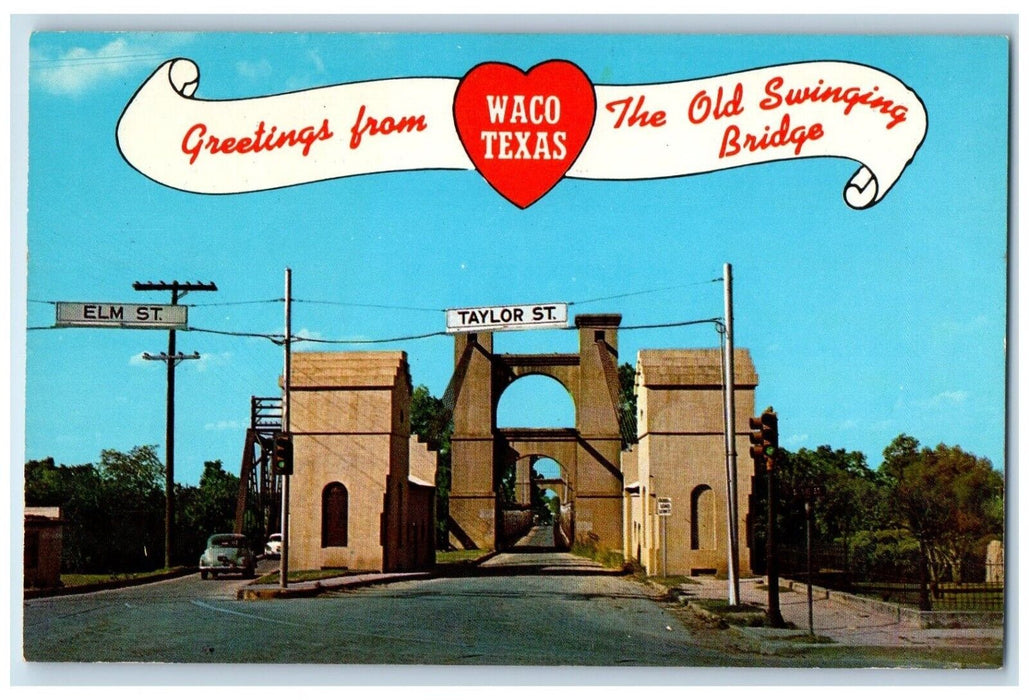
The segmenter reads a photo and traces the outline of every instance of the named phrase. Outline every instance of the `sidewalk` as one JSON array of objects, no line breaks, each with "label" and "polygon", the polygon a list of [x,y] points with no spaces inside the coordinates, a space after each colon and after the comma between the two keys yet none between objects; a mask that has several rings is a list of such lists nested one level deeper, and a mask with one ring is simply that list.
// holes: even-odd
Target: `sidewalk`
[{"label": "sidewalk", "polygon": [[[1003,646],[1004,627],[944,629],[925,628],[890,609],[876,606],[876,602],[826,591],[815,587],[813,591],[813,627],[815,635],[826,636],[846,646],[929,647],[939,646],[963,647]],[[781,579],[780,592],[780,610],[784,619],[793,625],[793,629],[780,630],[769,628],[738,628],[749,634],[769,640],[806,633],[808,629],[808,611],[806,585]],[[693,577],[693,583],[680,586],[685,601],[702,598],[728,600],[728,582],[710,577]],[[763,578],[747,578],[740,581],[740,602],[767,608],[767,594]]]}]

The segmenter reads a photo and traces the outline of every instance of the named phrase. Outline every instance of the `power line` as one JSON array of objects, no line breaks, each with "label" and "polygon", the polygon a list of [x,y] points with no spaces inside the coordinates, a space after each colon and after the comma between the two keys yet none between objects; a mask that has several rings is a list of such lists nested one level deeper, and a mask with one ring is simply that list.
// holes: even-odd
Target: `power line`
[{"label": "power line", "polygon": [[432,337],[449,335],[444,331],[436,331],[423,334],[383,339],[366,339],[332,340],[295,336],[292,342],[308,342],[328,344],[382,344],[410,340],[426,339]]},{"label": "power line", "polygon": [[[331,345],[371,345],[423,339],[448,335],[447,331],[435,331],[424,333],[377,339],[330,339],[296,336],[292,338],[292,342],[306,342]],[[698,286],[722,281],[722,277],[710,280],[653,288],[570,302],[569,306],[587,304]],[[427,307],[304,299],[293,299],[292,303],[300,303],[346,307],[420,311],[438,313],[446,310]],[[222,330],[189,326],[186,331],[236,337],[266,339],[280,346],[285,342],[282,334]],[[696,320],[626,326],[620,326],[620,331],[681,327],[706,323],[721,324],[720,317]],[[234,306],[284,303],[284,298],[194,303],[185,306],[198,307]],[[50,330],[58,328],[58,325],[26,327],[26,331]],[[29,299],[33,303],[57,305],[57,301]],[[572,326],[556,330],[576,330]]]},{"label": "power line", "polygon": [[193,332],[206,333],[227,336],[254,338],[259,338],[281,343],[283,338],[282,334],[268,334],[252,332],[234,331],[228,331],[213,329],[209,329],[190,326],[185,329],[188,332]]},{"label": "power line", "polygon": [[445,309],[396,305],[374,304],[350,302],[345,302],[318,300],[293,299],[293,303],[304,303],[320,305],[338,306],[395,310],[401,310],[422,311],[438,313],[445,312]]},{"label": "power line", "polygon": [[629,326],[622,326],[618,327],[618,331],[650,329],[679,327],[709,323],[718,324],[723,321],[719,316],[705,319],[686,321],[652,324],[648,324]]},{"label": "power line", "polygon": [[[387,338],[373,339],[356,338],[352,339],[329,339],[300,336],[292,336],[292,342],[305,342],[325,344],[381,344],[412,340],[417,340],[449,335],[445,330]],[[255,338],[268,340],[281,346],[285,337],[281,334],[223,330],[190,326],[184,332],[205,333],[232,337]],[[717,325],[723,322],[719,316],[705,319],[625,326],[620,326],[618,331],[629,331],[651,329],[681,327],[710,323]],[[59,325],[26,327],[26,331],[49,330],[59,330]],[[573,331],[577,328],[569,326],[564,328],[556,328],[551,330]]]},{"label": "power line", "polygon": [[151,53],[147,54],[119,55],[105,56],[97,54],[86,56],[51,58],[32,58],[30,62],[34,65],[52,65],[67,64],[80,66],[84,65],[129,63],[131,62],[150,61],[156,58],[167,58],[167,53]]},{"label": "power line", "polygon": [[[360,308],[418,311],[437,313],[447,311],[442,308],[374,303],[351,302],[330,300],[304,299],[293,299],[291,303]],[[584,305],[602,301],[613,300],[705,285],[723,281],[721,277],[714,279],[682,284],[633,291],[617,294],[567,302],[569,306],[576,305]],[[280,304],[285,301],[281,296],[277,298],[231,301],[190,303],[183,305],[194,308],[272,304]],[[34,299],[27,299],[28,302],[35,303],[56,305],[59,301]]]},{"label": "power line", "polygon": [[709,284],[713,282],[721,281],[721,278],[711,280],[656,288],[607,296],[599,297],[578,301],[569,302],[569,305],[582,305],[597,302],[624,298],[643,295],[660,292],[697,286]]},{"label": "power line", "polygon": [[276,303],[282,304],[285,299],[279,298],[276,299],[240,301],[197,303],[188,304],[184,305],[190,307],[208,307],[229,306],[252,305]]}]

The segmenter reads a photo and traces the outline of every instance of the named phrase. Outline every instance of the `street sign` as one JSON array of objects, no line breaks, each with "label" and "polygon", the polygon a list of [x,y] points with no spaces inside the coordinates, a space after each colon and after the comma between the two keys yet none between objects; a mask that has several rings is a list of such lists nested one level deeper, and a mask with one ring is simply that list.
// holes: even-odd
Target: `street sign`
[{"label": "street sign", "polygon": [[446,310],[446,333],[464,333],[494,330],[526,330],[548,328],[566,328],[568,320],[568,303],[551,303],[547,304],[519,305],[450,309]]},{"label": "street sign", "polygon": [[183,305],[135,304],[96,302],[56,302],[56,326],[61,327],[95,327],[182,330],[188,328],[187,307]]},{"label": "street sign", "polygon": [[672,513],[672,499],[668,497],[659,497],[657,500],[657,516],[670,516]]}]

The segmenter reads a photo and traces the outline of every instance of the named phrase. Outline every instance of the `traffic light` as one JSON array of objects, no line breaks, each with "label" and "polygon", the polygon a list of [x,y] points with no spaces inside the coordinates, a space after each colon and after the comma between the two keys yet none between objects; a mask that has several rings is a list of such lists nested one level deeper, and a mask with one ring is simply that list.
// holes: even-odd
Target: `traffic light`
[{"label": "traffic light", "polygon": [[772,409],[768,407],[760,417],[750,417],[749,422],[751,430],[749,437],[751,443],[750,454],[758,468],[762,466],[766,469],[772,469],[778,452],[779,442],[777,416]]},{"label": "traffic light", "polygon": [[273,472],[277,475],[291,475],[293,472],[293,447],[292,436],[287,433],[277,433],[274,439],[273,458]]},{"label": "traffic light", "polygon": [[762,414],[761,419],[762,426],[761,431],[765,449],[766,456],[773,460],[777,456],[779,445],[779,439],[777,417],[776,413],[769,408]]},{"label": "traffic light", "polygon": [[749,424],[751,431],[749,435],[751,446],[749,451],[756,464],[762,462],[765,456],[764,449],[763,423],[761,417],[749,417]]}]

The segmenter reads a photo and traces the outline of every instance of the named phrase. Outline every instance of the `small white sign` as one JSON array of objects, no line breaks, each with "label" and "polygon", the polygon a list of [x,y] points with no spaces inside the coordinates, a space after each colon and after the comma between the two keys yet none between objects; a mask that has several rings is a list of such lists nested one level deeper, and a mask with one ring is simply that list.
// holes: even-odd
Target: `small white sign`
[{"label": "small white sign", "polygon": [[181,330],[188,327],[187,307],[183,305],[131,304],[96,302],[57,302],[56,307],[56,326],[61,327],[100,327]]},{"label": "small white sign", "polygon": [[493,330],[525,330],[547,328],[567,328],[568,318],[568,303],[549,303],[547,304],[519,305],[450,309],[446,310],[446,332],[451,333],[463,333]]},{"label": "small white sign", "polygon": [[659,497],[657,500],[657,516],[670,516],[672,513],[672,499],[667,497]]}]

